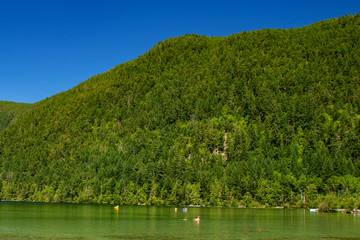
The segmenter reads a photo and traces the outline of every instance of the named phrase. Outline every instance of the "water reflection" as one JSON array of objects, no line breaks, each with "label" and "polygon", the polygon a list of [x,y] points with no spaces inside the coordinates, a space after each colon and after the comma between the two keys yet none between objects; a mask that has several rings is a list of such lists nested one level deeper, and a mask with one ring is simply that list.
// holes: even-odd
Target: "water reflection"
[{"label": "water reflection", "polygon": [[[114,206],[104,205],[41,204],[19,203],[0,203],[0,239],[187,239],[191,238],[198,239],[250,239],[345,239],[349,240],[358,239],[358,229],[360,218],[344,214],[311,214],[305,210],[267,209],[210,208],[188,208],[188,212],[174,211],[174,207],[134,206],[119,206],[118,210],[114,210]],[[195,220],[198,216],[199,220]]]}]

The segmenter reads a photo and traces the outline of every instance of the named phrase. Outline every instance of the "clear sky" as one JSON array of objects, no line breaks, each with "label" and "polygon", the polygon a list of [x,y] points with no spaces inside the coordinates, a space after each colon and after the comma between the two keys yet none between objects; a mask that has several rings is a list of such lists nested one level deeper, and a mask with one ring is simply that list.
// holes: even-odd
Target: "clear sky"
[{"label": "clear sky", "polygon": [[0,0],[0,100],[31,103],[39,101],[58,93],[72,88],[94,75],[107,71],[117,65],[134,59],[148,51],[157,43],[166,39],[190,33],[212,36],[226,36],[236,33],[267,28],[295,28],[311,24],[318,21],[360,12],[360,0],[337,0],[273,1],[255,0],[237,1],[223,0],[215,1],[209,0],[203,1],[189,0],[173,1],[161,1],[83,0]]}]

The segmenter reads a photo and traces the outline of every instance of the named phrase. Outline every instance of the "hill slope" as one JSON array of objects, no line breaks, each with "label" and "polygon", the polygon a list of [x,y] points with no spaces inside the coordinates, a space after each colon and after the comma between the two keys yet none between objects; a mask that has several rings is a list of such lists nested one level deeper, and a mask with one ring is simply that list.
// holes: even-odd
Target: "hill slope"
[{"label": "hill slope", "polygon": [[31,106],[30,104],[20,103],[8,102],[4,101],[0,101],[0,132],[4,130],[11,122],[14,118],[20,114],[21,114]]},{"label": "hill slope", "polygon": [[282,205],[301,206],[305,204],[316,206],[329,194],[343,200],[338,207],[355,207],[360,193],[360,130],[359,121],[360,73],[360,14],[324,21],[303,28],[287,30],[264,30],[235,34],[228,37],[210,37],[191,35],[170,39],[160,43],[143,56],[94,77],[74,88],[37,103],[0,134],[1,199],[12,200],[149,204],[261,205],[273,206]]}]

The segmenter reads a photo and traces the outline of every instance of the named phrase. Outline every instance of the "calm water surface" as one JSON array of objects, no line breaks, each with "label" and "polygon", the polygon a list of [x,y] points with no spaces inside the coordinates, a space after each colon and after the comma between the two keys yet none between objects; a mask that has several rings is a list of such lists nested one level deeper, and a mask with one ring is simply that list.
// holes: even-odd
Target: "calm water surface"
[{"label": "calm water surface", "polygon": [[[311,213],[307,210],[273,209],[206,208],[188,208],[188,213],[183,213],[179,207],[179,212],[175,212],[173,207],[134,206],[120,206],[119,211],[115,211],[112,205],[84,205],[62,204],[14,203],[1,202],[0,207],[0,239],[219,239],[223,240],[230,239],[265,239],[269,240],[284,239],[308,239],[351,240],[360,239],[360,216],[337,213],[331,214]],[[201,216],[200,224],[191,220],[196,216]],[[189,221],[184,221],[184,217],[188,217]]]}]

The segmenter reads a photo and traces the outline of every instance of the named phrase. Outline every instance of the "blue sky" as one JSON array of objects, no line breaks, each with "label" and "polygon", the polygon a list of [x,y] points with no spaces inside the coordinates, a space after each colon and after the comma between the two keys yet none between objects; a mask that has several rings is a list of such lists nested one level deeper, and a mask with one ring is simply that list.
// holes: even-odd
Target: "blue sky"
[{"label": "blue sky", "polygon": [[74,87],[94,75],[107,71],[117,65],[134,59],[148,51],[157,43],[166,39],[190,33],[212,36],[226,36],[236,33],[267,28],[295,28],[311,24],[318,21],[360,12],[360,0],[294,1],[232,1],[228,0],[214,1],[168,1],[62,0],[1,0],[0,5],[0,100],[33,103]]}]

